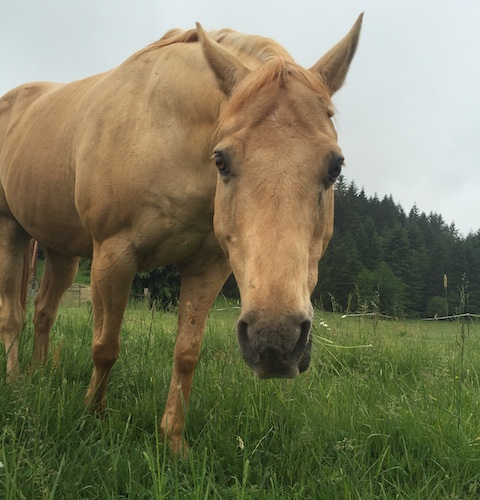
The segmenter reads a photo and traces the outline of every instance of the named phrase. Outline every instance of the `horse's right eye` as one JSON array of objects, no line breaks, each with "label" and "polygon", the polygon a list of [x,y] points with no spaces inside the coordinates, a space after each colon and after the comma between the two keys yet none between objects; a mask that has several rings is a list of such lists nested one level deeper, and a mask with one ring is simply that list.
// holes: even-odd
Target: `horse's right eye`
[{"label": "horse's right eye", "polygon": [[339,157],[335,159],[335,160],[332,164],[329,170],[328,176],[328,180],[332,183],[334,183],[341,173],[343,165],[344,165],[344,159],[343,157]]},{"label": "horse's right eye", "polygon": [[343,156],[337,155],[333,155],[330,163],[327,175],[324,182],[326,187],[327,188],[331,187],[335,182],[341,173],[344,164],[344,160]]}]

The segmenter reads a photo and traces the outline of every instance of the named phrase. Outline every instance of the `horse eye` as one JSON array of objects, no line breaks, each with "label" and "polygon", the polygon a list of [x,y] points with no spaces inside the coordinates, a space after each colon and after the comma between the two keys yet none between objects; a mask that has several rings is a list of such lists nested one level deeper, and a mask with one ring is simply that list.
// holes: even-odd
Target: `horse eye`
[{"label": "horse eye", "polygon": [[218,170],[221,175],[227,175],[229,172],[229,168],[224,158],[220,153],[216,152],[214,152],[215,158],[215,164]]},{"label": "horse eye", "polygon": [[344,158],[342,157],[337,157],[329,169],[328,176],[327,178],[329,182],[333,184],[339,176],[341,174],[342,168],[344,164]]}]

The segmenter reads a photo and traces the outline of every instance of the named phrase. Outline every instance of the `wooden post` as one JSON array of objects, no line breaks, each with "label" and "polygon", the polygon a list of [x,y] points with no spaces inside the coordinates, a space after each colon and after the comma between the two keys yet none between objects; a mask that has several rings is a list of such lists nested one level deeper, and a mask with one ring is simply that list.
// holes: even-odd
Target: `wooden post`
[{"label": "wooden post", "polygon": [[147,308],[150,309],[151,307],[151,293],[149,289],[150,288],[144,288],[144,293],[145,303],[147,304]]}]

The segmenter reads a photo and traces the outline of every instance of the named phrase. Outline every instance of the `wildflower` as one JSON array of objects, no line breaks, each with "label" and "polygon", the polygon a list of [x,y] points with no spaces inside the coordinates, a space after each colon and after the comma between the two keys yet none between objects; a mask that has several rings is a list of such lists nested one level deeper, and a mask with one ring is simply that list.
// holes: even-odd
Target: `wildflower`
[{"label": "wildflower", "polygon": [[241,437],[239,436],[237,436],[238,445],[240,449],[240,450],[244,450],[244,443]]},{"label": "wildflower", "polygon": [[480,445],[480,436],[476,437],[469,443],[472,446],[476,446]]},{"label": "wildflower", "polygon": [[338,441],[335,445],[335,449],[338,451],[350,451],[355,449],[355,438],[349,439],[346,436],[342,441]]},{"label": "wildflower", "polygon": [[4,468],[4,466],[3,462],[0,461],[0,469],[3,468]]}]

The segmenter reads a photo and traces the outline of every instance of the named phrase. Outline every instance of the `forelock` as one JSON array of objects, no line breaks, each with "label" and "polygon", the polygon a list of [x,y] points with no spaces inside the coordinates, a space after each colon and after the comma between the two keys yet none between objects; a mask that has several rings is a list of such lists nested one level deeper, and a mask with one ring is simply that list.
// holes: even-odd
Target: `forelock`
[{"label": "forelock", "polygon": [[253,71],[234,89],[226,110],[227,114],[234,114],[254,95],[267,86],[274,89],[279,89],[287,85],[289,81],[296,80],[317,94],[319,98],[328,106],[330,103],[330,94],[328,89],[318,76],[300,66],[292,61],[288,61],[279,57],[270,57],[266,61]]}]

